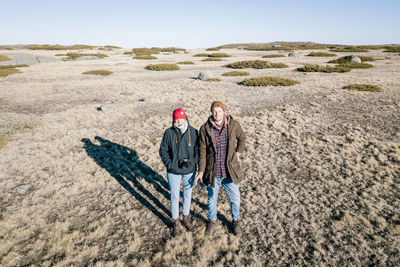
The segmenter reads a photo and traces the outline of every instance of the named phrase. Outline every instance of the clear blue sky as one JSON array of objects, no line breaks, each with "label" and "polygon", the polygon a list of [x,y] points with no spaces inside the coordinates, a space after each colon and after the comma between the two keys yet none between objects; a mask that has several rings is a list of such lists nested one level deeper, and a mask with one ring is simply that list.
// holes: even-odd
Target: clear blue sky
[{"label": "clear blue sky", "polygon": [[400,0],[338,0],[334,1],[286,0],[265,1],[253,0],[243,1],[234,0],[172,1],[151,0],[147,1],[99,0],[94,1],[74,0],[65,1],[51,0],[0,0],[0,45],[9,44],[59,44],[66,45],[79,44],[102,45],[116,45],[128,48],[158,46],[162,47],[173,46],[188,48],[206,48],[231,43],[284,41],[310,41],[322,43],[345,44],[377,44],[400,43]]}]

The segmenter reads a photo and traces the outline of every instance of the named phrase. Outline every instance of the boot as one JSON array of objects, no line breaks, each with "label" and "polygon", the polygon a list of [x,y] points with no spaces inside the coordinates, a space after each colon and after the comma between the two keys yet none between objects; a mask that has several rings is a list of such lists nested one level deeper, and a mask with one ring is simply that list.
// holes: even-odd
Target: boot
[{"label": "boot", "polygon": [[236,236],[241,236],[242,234],[242,230],[240,226],[240,219],[236,219],[238,220],[233,220],[233,231]]},{"label": "boot", "polygon": [[174,218],[173,223],[173,233],[172,233],[174,237],[178,236],[180,233],[180,224],[179,219],[177,219],[175,220]]},{"label": "boot", "polygon": [[216,225],[216,220],[209,220],[209,222],[206,229],[205,234],[206,235],[212,235],[215,229]]},{"label": "boot", "polygon": [[188,230],[192,232],[193,230],[194,232],[194,227],[192,223],[190,221],[189,215],[185,216],[183,216],[183,224]]}]

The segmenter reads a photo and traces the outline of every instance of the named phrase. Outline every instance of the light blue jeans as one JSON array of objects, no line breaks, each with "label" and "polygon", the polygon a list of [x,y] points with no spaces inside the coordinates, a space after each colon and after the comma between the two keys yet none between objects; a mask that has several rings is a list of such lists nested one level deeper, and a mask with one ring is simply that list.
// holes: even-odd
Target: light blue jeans
[{"label": "light blue jeans", "polygon": [[227,178],[223,179],[219,178],[215,178],[215,185],[213,188],[211,185],[207,187],[208,193],[208,219],[213,220],[217,220],[217,209],[218,191],[222,184],[230,200],[231,211],[233,219],[236,220],[240,218],[240,196],[239,185],[234,184],[231,178]]},{"label": "light blue jeans", "polygon": [[185,216],[189,215],[192,195],[192,189],[195,177],[195,173],[192,173],[184,175],[175,174],[167,172],[167,176],[170,192],[170,207],[171,211],[172,219],[178,219],[179,215],[179,202],[180,192],[181,180],[183,180],[183,215]]}]

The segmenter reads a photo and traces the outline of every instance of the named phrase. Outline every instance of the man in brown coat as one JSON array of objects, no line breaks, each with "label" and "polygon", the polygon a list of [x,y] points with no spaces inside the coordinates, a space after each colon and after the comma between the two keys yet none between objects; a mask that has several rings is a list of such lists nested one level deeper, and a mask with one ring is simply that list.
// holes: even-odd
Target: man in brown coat
[{"label": "man in brown coat", "polygon": [[195,184],[199,181],[203,182],[207,185],[208,195],[208,215],[209,223],[206,230],[206,234],[212,234],[215,228],[217,216],[217,208],[218,192],[221,185],[223,186],[228,195],[231,205],[231,211],[233,219],[233,230],[236,235],[240,235],[242,231],[239,224],[240,220],[240,197],[239,184],[243,179],[243,175],[239,159],[245,147],[246,136],[241,127],[240,123],[225,113],[226,109],[224,104],[219,101],[214,101],[211,106],[211,115],[205,124],[201,126],[199,133],[199,164],[198,173],[195,180]]}]

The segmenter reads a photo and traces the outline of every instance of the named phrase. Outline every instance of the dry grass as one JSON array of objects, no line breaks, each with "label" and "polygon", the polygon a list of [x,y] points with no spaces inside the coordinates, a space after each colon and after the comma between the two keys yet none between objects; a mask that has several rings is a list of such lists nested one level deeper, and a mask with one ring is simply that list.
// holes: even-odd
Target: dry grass
[{"label": "dry grass", "polygon": [[174,64],[150,64],[145,67],[145,69],[155,71],[169,71],[178,70],[180,69],[178,65]]},{"label": "dry grass", "polygon": [[328,47],[321,45],[302,45],[284,46],[274,47],[271,45],[269,46],[260,47],[258,46],[251,46],[243,48],[246,50],[253,51],[289,51],[302,50],[325,49]]},{"label": "dry grass", "polygon": [[338,55],[330,53],[322,52],[312,52],[310,53],[306,56],[321,57],[333,57]]},{"label": "dry grass", "polygon": [[23,73],[19,70],[14,68],[3,69],[5,68],[0,68],[0,77],[5,77],[9,75],[19,73]]},{"label": "dry grass", "polygon": [[222,61],[222,59],[218,58],[207,58],[205,59],[201,60],[203,61]]},{"label": "dry grass", "polygon": [[192,56],[195,57],[207,57],[210,55],[206,53],[199,53]]},{"label": "dry grass", "polygon": [[31,50],[77,50],[90,49],[94,48],[94,46],[86,45],[75,45],[71,46],[53,45],[49,45],[45,44],[47,45],[29,45],[27,48]]},{"label": "dry grass", "polygon": [[160,48],[158,49],[162,52],[171,52],[178,51],[182,51],[186,52],[186,49],[182,48],[172,47],[167,47],[165,48]]},{"label": "dry grass", "polygon": [[300,67],[296,69],[297,71],[304,72],[320,72],[329,73],[336,72],[340,73],[349,72],[351,69],[340,65],[335,67],[327,66],[316,65],[310,64],[308,64],[303,67]]},{"label": "dry grass", "polygon": [[351,85],[344,86],[343,89],[353,90],[362,91],[379,92],[383,91],[383,89],[376,85],[368,84],[349,84]]},{"label": "dry grass", "polygon": [[220,49],[220,47],[216,47],[212,48],[207,48],[206,51],[219,51]]},{"label": "dry grass", "polygon": [[400,51],[400,46],[386,46],[384,52],[397,53],[399,53]]},{"label": "dry grass", "polygon": [[195,64],[194,62],[190,61],[182,61],[180,62],[175,63],[177,64],[188,65],[192,65]]},{"label": "dry grass", "polygon": [[16,65],[0,65],[0,69],[12,69],[24,67],[29,67],[29,65],[23,64],[20,64]]},{"label": "dry grass", "polygon": [[366,63],[350,62],[346,62],[348,63],[343,63],[338,66],[340,66],[346,68],[362,68],[360,69],[369,68],[373,68],[373,65]]},{"label": "dry grass", "polygon": [[285,57],[285,55],[281,54],[268,54],[270,55],[265,55],[261,58],[272,58]]},{"label": "dry grass", "polygon": [[210,78],[208,79],[203,80],[201,81],[212,82],[217,82],[222,80],[218,78]]},{"label": "dry grass", "polygon": [[209,57],[218,58],[230,57],[232,56],[226,53],[213,53],[208,55]]},{"label": "dry grass", "polygon": [[243,71],[231,71],[229,72],[223,73],[222,76],[244,76],[251,75],[247,72]]},{"label": "dry grass", "polygon": [[[65,53],[66,58],[63,60],[74,60],[80,57],[87,56],[95,56],[101,59],[102,58],[108,57],[108,55],[99,53],[94,54],[90,54],[74,53],[67,53],[66,55]],[[57,54],[60,55],[62,54]]]},{"label": "dry grass", "polygon": [[299,84],[299,82],[291,79],[282,78],[278,77],[260,77],[256,78],[246,79],[241,82],[242,85],[249,86],[290,86],[294,85]]},{"label": "dry grass", "polygon": [[137,55],[133,57],[133,59],[137,59],[148,60],[157,59],[157,57],[151,55],[145,54],[141,54],[143,55]]},{"label": "dry grass", "polygon": [[132,52],[136,54],[137,55],[145,55],[158,54],[160,53],[160,49],[158,48],[136,48],[132,49]]},{"label": "dry grass", "polygon": [[1,55],[0,53],[0,61],[8,61],[12,59],[8,57],[7,56],[3,55]]},{"label": "dry grass", "polygon": [[4,136],[0,136],[0,149],[2,149],[7,143],[6,138]]},{"label": "dry grass", "polygon": [[369,50],[362,47],[348,46],[344,47],[336,48],[330,50],[330,51],[335,52],[369,52]]},{"label": "dry grass", "polygon": [[121,47],[110,45],[105,45],[104,48],[109,49],[121,49]]},{"label": "dry grass", "polygon": [[[351,56],[346,56],[333,60],[329,61],[328,63],[341,64],[345,63],[349,63],[351,59]],[[356,56],[359,57],[362,62],[368,62],[375,61],[375,59],[371,57],[361,56]]]},{"label": "dry grass", "polygon": [[113,74],[113,72],[106,70],[94,70],[90,71],[87,71],[82,73],[82,74],[89,75],[96,75],[107,76]]},{"label": "dry grass", "polygon": [[252,68],[257,69],[276,68],[285,68],[289,67],[285,64],[283,63],[272,63],[268,61],[255,60],[253,61],[241,61],[228,64],[223,67],[237,69]]}]

